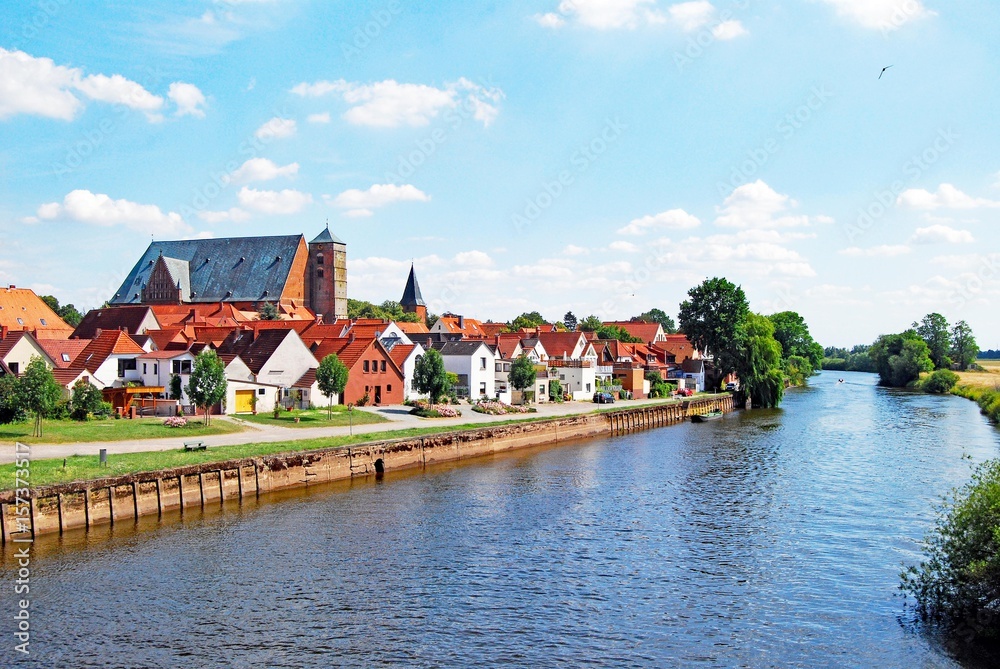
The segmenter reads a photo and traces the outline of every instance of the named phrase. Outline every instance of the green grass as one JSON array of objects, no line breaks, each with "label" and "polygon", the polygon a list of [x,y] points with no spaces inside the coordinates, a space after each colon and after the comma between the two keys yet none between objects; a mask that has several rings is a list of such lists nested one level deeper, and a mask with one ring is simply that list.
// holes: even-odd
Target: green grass
[{"label": "green grass", "polygon": [[[410,438],[462,430],[501,426],[513,423],[533,422],[542,418],[514,421],[500,421],[487,424],[464,424],[445,428],[439,427],[413,428],[362,435],[331,437],[267,443],[252,443],[214,447],[204,451],[186,451],[182,449],[135,453],[109,454],[107,467],[100,467],[97,455],[68,457],[63,469],[63,459],[32,459],[30,466],[30,482],[32,486],[59,484],[141,472],[149,472],[197,464],[337,447],[382,440]],[[0,490],[13,489],[15,482],[15,466],[11,464],[0,465]]]},{"label": "green grass", "polygon": [[12,443],[16,441],[29,444],[56,444],[113,441],[130,441],[157,438],[186,438],[240,432],[245,428],[231,422],[223,420],[213,420],[211,426],[205,426],[201,417],[188,419],[188,425],[182,428],[170,428],[163,426],[163,418],[108,419],[85,421],[61,420],[43,420],[42,438],[31,437],[33,421],[0,425],[0,442]]},{"label": "green grass", "polygon": [[1000,389],[990,389],[983,386],[960,384],[952,390],[952,394],[975,401],[980,407],[982,414],[986,416],[995,423],[1000,424]]},{"label": "green grass", "polygon": [[241,414],[237,417],[243,420],[257,424],[293,428],[339,427],[351,425],[358,425],[390,422],[380,415],[366,411],[355,410],[349,414],[346,407],[334,405],[332,419],[327,418],[327,408],[308,410],[280,411],[278,419],[273,418],[273,413]]}]

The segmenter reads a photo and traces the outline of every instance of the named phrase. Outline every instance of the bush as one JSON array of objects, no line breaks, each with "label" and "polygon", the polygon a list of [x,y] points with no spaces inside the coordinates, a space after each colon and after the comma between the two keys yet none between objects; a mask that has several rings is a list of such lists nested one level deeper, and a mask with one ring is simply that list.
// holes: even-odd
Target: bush
[{"label": "bush", "polygon": [[102,401],[98,407],[93,413],[94,416],[98,418],[107,418],[111,416],[114,411],[114,409],[111,403]]},{"label": "bush", "polygon": [[462,416],[461,411],[457,410],[446,404],[435,404],[433,405],[423,405],[413,408],[410,413],[419,417],[430,418],[448,418]]},{"label": "bush", "polygon": [[473,411],[490,415],[520,414],[527,413],[536,412],[536,409],[524,405],[518,406],[508,405],[497,400],[481,400],[473,407]]},{"label": "bush", "polygon": [[356,405],[360,407],[366,406],[371,400],[370,396],[367,391],[364,396],[357,401]]},{"label": "bush", "polygon": [[71,403],[67,400],[60,400],[55,405],[52,411],[48,415],[47,417],[54,420],[65,420],[71,416]]},{"label": "bush", "polygon": [[177,417],[170,417],[164,420],[163,425],[169,428],[179,428],[187,426],[187,419],[183,417],[179,416]]},{"label": "bush", "polygon": [[937,525],[924,540],[925,560],[918,566],[910,566],[901,575],[901,589],[915,598],[917,612],[921,620],[941,630],[953,639],[971,642],[1000,642],[1000,460],[993,460],[978,466],[967,486],[953,492],[952,498],[945,501],[938,513]]},{"label": "bush", "polygon": [[921,386],[924,391],[930,393],[942,394],[949,393],[961,378],[955,373],[946,369],[940,369],[930,374],[922,383]]},{"label": "bush", "polygon": [[550,401],[562,403],[563,399],[563,392],[561,383],[557,380],[553,380],[549,382],[549,397]]},{"label": "bush", "polygon": [[71,404],[72,408],[72,417],[74,420],[83,421],[87,420],[91,414],[95,415],[99,413],[103,399],[102,392],[90,383],[80,380],[73,387]]}]

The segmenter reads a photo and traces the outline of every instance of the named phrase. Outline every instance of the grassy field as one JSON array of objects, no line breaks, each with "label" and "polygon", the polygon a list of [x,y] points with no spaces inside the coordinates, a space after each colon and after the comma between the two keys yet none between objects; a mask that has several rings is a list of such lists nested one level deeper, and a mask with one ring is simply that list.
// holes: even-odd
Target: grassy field
[{"label": "grassy field", "polygon": [[[343,446],[387,439],[410,438],[460,430],[487,427],[482,424],[465,424],[453,426],[438,426],[382,432],[375,434],[333,437],[266,443],[253,443],[215,447],[202,451],[176,450],[108,455],[108,467],[100,467],[97,455],[67,457],[65,469],[62,459],[31,460],[30,479],[32,487],[165,469],[203,463]],[[15,480],[13,464],[0,465],[0,490],[13,489]],[[501,421],[490,423],[489,427],[542,420],[542,418],[514,421]]]},{"label": "grassy field", "polygon": [[42,438],[31,437],[33,422],[0,425],[0,443],[12,443],[16,441],[29,444],[55,444],[112,441],[127,441],[157,438],[188,438],[244,431],[242,427],[229,421],[215,420],[206,428],[201,417],[190,419],[187,426],[180,428],[165,428],[162,418],[110,419],[84,421],[62,420],[43,420]]},{"label": "grassy field", "polygon": [[994,422],[1000,423],[1000,361],[994,360],[978,360],[978,364],[985,368],[985,372],[959,372],[960,380],[952,392],[956,395],[975,401],[979,404],[982,412]]},{"label": "grassy field", "polygon": [[1000,390],[1000,360],[978,360],[977,363],[988,371],[982,372],[974,371],[958,372],[960,378],[959,385],[964,385],[976,388],[991,390]]},{"label": "grassy field", "polygon": [[349,415],[346,407],[340,406],[334,406],[332,419],[327,418],[327,408],[310,410],[280,411],[278,419],[274,418],[272,413],[259,413],[255,415],[240,414],[239,418],[246,421],[263,425],[270,425],[293,428],[340,427],[350,425],[352,420],[354,425],[384,423],[389,421],[382,416],[365,411],[355,410]]}]

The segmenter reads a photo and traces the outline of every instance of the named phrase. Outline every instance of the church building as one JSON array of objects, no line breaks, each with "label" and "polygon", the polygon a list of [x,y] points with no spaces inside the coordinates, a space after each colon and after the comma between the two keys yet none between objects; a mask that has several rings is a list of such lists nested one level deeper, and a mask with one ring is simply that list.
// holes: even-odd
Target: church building
[{"label": "church building", "polygon": [[264,303],[271,303],[291,312],[304,306],[327,322],[347,318],[347,246],[327,228],[308,244],[303,235],[223,238],[152,242],[109,302],[113,305],[190,305],[227,303],[241,310],[258,311]]}]

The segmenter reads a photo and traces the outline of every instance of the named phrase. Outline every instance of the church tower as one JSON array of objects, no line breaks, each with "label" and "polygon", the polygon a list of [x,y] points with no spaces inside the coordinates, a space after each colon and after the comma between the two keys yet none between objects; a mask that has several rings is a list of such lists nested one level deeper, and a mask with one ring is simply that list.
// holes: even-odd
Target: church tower
[{"label": "church tower", "polygon": [[328,223],[326,229],[309,243],[308,282],[307,280],[309,307],[318,315],[322,315],[324,322],[330,323],[338,319],[347,319],[347,255],[346,244],[330,232]]},{"label": "church tower", "polygon": [[411,262],[411,268],[404,292],[400,302],[404,312],[417,314],[420,318],[422,322],[426,323],[427,313],[427,309],[421,294],[420,288],[415,275],[413,264]]}]

